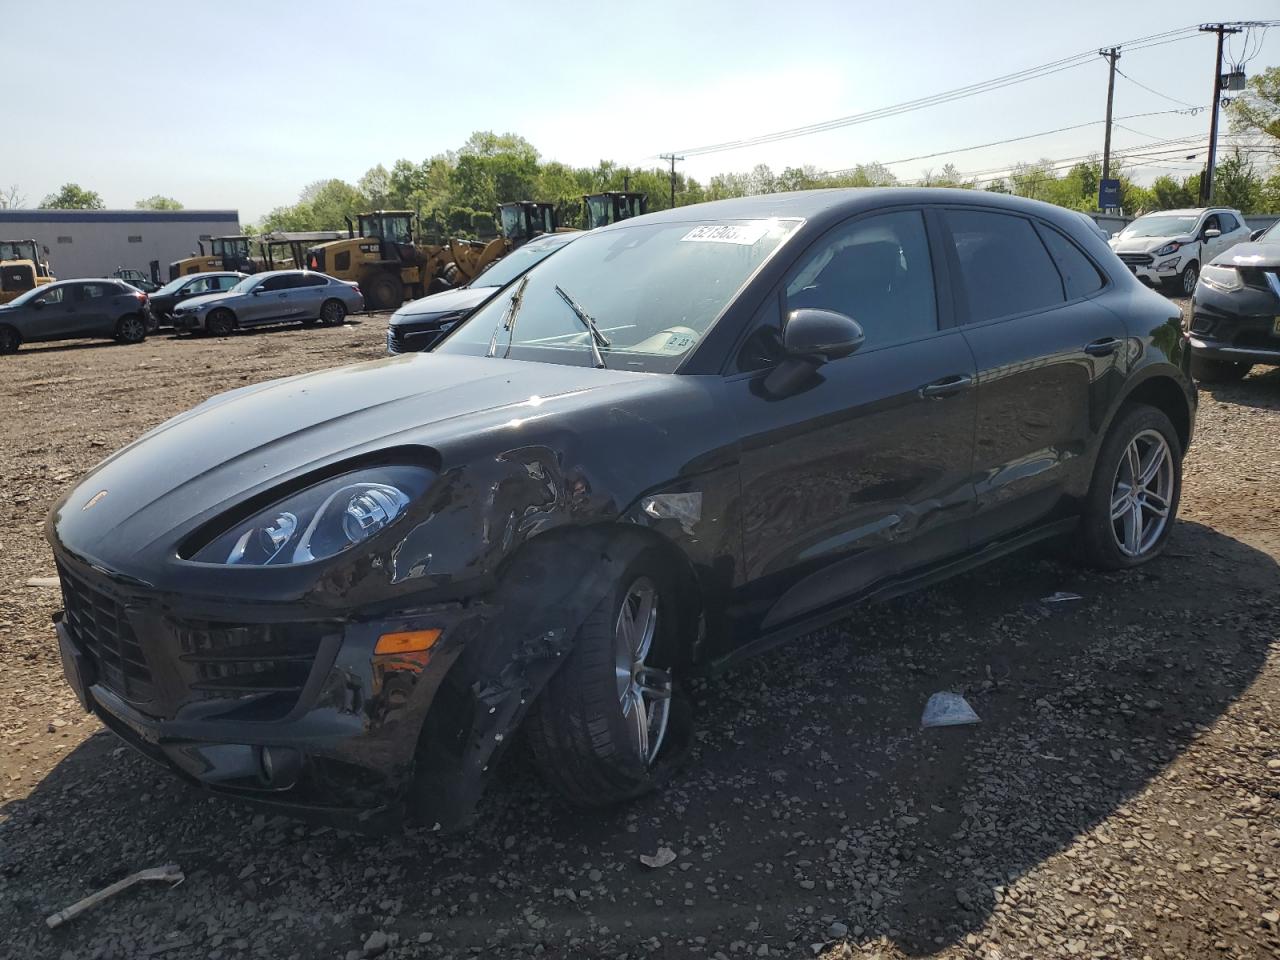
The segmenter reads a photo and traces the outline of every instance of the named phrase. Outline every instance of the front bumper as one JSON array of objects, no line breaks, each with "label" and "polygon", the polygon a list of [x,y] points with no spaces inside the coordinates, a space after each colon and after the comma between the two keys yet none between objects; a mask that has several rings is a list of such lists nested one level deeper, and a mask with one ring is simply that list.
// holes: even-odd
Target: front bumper
[{"label": "front bumper", "polygon": [[1176,280],[1185,264],[1190,259],[1181,253],[1175,253],[1170,255],[1161,257],[1148,254],[1137,255],[1133,254],[1119,254],[1120,258],[1137,278],[1148,285],[1157,286],[1163,282]]},{"label": "front bumper", "polygon": [[1280,298],[1266,285],[1254,286],[1246,285],[1235,291],[1220,290],[1202,282],[1198,286],[1192,302],[1191,317],[1185,336],[1193,355],[1201,358],[1237,362],[1280,365]]},{"label": "front bumper", "polygon": [[190,332],[191,331],[201,331],[205,329],[205,323],[203,315],[192,312],[190,313],[176,313],[172,315],[172,325],[176,331]]},{"label": "front bumper", "polygon": [[[447,672],[476,626],[458,604],[440,604],[414,613],[322,622],[236,623],[189,619],[92,571],[68,568],[65,561],[59,563],[65,608],[55,625],[65,676],[84,706],[132,747],[187,780],[212,791],[293,812],[321,822],[368,828],[395,824],[401,817],[422,724]],[[383,633],[430,628],[445,631],[428,657],[374,657],[374,648]]]}]

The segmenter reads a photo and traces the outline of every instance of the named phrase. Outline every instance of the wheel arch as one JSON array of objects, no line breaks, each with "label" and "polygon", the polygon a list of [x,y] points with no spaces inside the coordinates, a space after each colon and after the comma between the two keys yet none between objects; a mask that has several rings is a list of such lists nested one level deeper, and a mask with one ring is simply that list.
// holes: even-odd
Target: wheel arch
[{"label": "wheel arch", "polygon": [[652,529],[620,520],[587,525],[557,527],[528,540],[503,561],[492,598],[492,617],[449,667],[422,718],[414,760],[432,772],[428,783],[417,779],[411,792],[413,812],[429,826],[436,823],[448,828],[468,821],[500,753],[513,739],[533,703],[572,649],[574,638],[606,583],[620,575],[632,560],[649,549],[657,552],[677,591],[683,630],[691,631],[688,655],[701,630],[701,605],[694,565],[679,546]]},{"label": "wheel arch", "polygon": [[1186,390],[1172,373],[1154,372],[1134,385],[1122,396],[1111,418],[1112,422],[1120,410],[1126,406],[1139,403],[1149,405],[1161,410],[1173,424],[1184,454],[1191,442],[1193,430],[1193,405]]}]

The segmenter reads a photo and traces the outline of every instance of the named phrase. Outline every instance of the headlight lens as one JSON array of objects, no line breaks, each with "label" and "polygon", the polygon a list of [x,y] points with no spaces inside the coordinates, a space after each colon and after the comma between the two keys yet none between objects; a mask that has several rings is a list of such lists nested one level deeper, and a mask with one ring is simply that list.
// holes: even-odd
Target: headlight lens
[{"label": "headlight lens", "polygon": [[1208,265],[1201,270],[1200,278],[1211,286],[1225,290],[1236,290],[1242,288],[1243,282],[1239,271],[1232,267]]},{"label": "headlight lens", "polygon": [[378,467],[333,478],[298,492],[225,531],[195,552],[191,559],[197,562],[247,566],[278,566],[298,564],[329,558],[370,539],[401,517],[411,502],[425,490],[434,474],[422,467]]},{"label": "headlight lens", "polygon": [[1164,256],[1176,252],[1183,245],[1177,241],[1172,241],[1153,252],[1155,256]]}]

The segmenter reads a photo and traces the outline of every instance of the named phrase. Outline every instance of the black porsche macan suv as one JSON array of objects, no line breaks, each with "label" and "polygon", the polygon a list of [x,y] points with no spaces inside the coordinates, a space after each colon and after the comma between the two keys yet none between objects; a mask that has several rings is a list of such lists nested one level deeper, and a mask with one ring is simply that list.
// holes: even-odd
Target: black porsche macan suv
[{"label": "black porsche macan suv", "polygon": [[1074,532],[1091,562],[1109,570],[1144,563],[1160,553],[1177,512],[1183,454],[1191,438],[1197,397],[1186,374],[1178,310],[1139,283],[1075,213],[1032,201],[978,192],[902,189],[781,194],[692,206],[639,217],[586,234],[521,277],[462,322],[435,351],[238,388],[170,420],[98,466],[58,503],[47,523],[67,607],[56,628],[68,679],[86,706],[133,746],[201,785],[243,797],[366,820],[408,812],[445,828],[467,821],[495,759],[518,730],[545,776],[569,799],[590,806],[635,796],[659,780],[688,728],[679,678],[721,666],[846,613],[851,604],[909,589],[1050,536]]}]

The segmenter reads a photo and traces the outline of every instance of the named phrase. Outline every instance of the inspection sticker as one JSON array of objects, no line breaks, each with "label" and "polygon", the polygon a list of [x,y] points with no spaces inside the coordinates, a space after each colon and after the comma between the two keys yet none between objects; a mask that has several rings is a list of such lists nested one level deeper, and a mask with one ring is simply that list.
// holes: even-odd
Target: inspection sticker
[{"label": "inspection sticker", "polygon": [[694,228],[681,238],[681,242],[712,242],[745,245],[753,245],[763,237],[769,228],[769,221],[761,220],[738,223],[702,225]]}]

